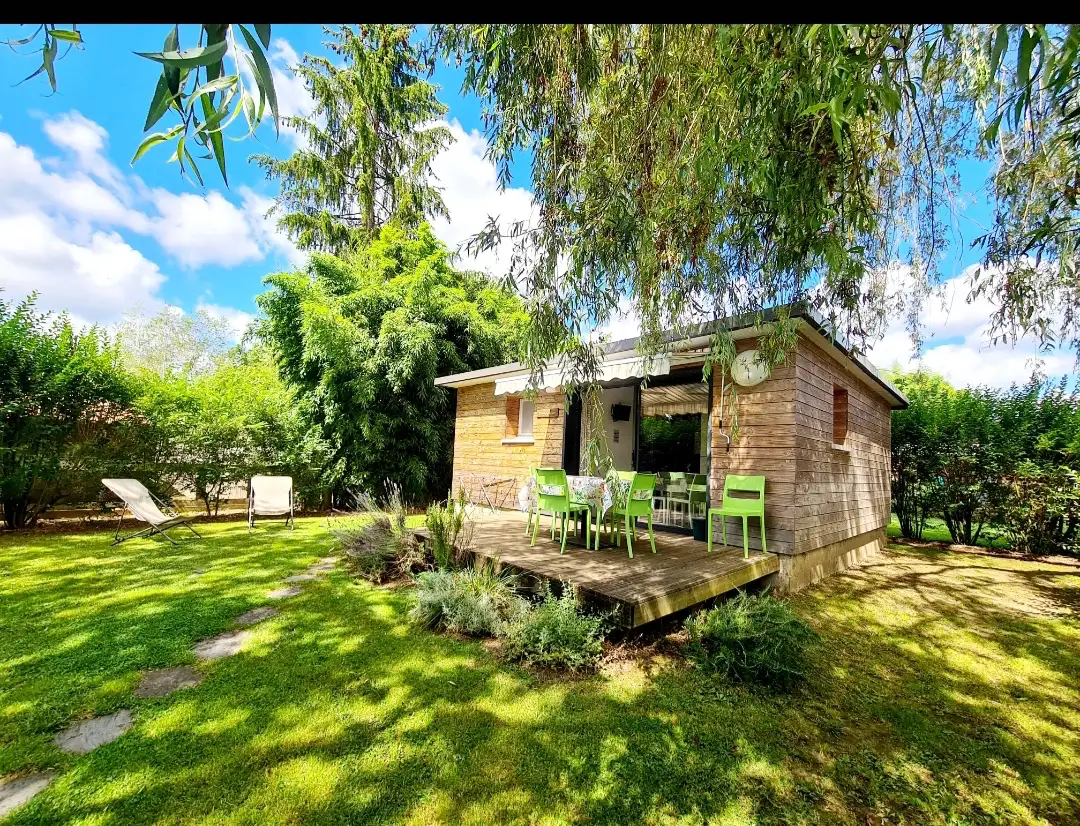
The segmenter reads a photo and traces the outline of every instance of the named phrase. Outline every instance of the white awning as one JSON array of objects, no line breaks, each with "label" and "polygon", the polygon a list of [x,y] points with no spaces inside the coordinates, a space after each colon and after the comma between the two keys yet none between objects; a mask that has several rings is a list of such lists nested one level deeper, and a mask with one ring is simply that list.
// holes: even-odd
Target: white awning
[{"label": "white awning", "polygon": [[[603,363],[599,380],[603,382],[669,374],[671,367],[671,358],[667,353],[647,358],[637,355],[613,359]],[[529,384],[529,373],[523,373],[496,380],[494,395],[515,395],[524,392]],[[544,371],[541,385],[535,390],[556,390],[563,386],[565,374],[561,366],[556,366]]]}]

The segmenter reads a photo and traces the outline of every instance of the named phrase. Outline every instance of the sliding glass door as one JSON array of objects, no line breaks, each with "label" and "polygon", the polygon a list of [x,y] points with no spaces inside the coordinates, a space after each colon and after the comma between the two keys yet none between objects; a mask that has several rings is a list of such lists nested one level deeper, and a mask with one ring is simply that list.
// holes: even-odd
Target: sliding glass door
[{"label": "sliding glass door", "polygon": [[658,474],[658,484],[653,503],[653,523],[686,528],[691,527],[691,516],[704,516],[708,505],[708,490],[709,386],[700,380],[700,372],[694,370],[695,375],[680,383],[670,383],[677,378],[671,377],[665,382],[642,387],[640,393],[640,421],[638,439],[638,470]]},{"label": "sliding glass door", "polygon": [[600,465],[621,472],[635,470],[658,474],[653,505],[653,523],[685,530],[690,529],[692,516],[705,516],[708,505],[709,427],[710,385],[701,381],[701,368],[697,366],[654,378],[645,387],[635,380],[604,386],[599,393],[601,433],[590,434],[590,418],[584,414],[581,399],[576,395],[568,400],[563,450],[564,467],[568,473],[591,475],[598,472],[590,463],[588,446],[598,441],[608,460]]}]

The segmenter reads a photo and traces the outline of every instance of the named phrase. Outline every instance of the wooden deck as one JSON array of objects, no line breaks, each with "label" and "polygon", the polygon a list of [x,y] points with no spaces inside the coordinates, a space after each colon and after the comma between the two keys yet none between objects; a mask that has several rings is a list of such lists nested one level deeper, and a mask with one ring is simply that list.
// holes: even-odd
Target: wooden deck
[{"label": "wooden deck", "polygon": [[754,551],[744,560],[742,548],[720,546],[715,536],[713,553],[707,553],[706,544],[686,535],[655,531],[657,553],[651,553],[647,535],[642,529],[634,544],[635,558],[629,559],[626,548],[602,547],[599,551],[587,550],[570,535],[565,554],[561,553],[559,543],[550,540],[550,519],[544,516],[535,548],[525,534],[525,514],[514,512],[486,513],[477,520],[472,544],[475,556],[496,561],[497,567],[508,567],[543,580],[571,581],[586,600],[615,607],[617,623],[626,628],[637,627],[695,605],[773,573],[780,569],[777,556]]}]

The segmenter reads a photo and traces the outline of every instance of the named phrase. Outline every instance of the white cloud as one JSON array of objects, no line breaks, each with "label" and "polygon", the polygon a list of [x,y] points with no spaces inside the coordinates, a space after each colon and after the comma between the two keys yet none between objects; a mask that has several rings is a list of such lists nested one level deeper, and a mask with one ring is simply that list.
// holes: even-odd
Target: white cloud
[{"label": "white cloud", "polygon": [[[467,133],[455,119],[449,123],[440,122],[450,129],[455,141],[433,160],[432,169],[437,184],[443,188],[443,198],[450,215],[450,221],[441,219],[431,222],[436,235],[454,251],[469,238],[483,229],[489,216],[496,217],[504,227],[516,221],[534,222],[538,216],[530,190],[519,188],[498,189],[496,171],[492,163],[483,157],[487,142],[477,130]],[[504,275],[511,252],[508,244],[496,251],[489,251],[474,257],[465,256],[462,248],[460,265],[485,271],[496,276]]]},{"label": "white cloud", "polygon": [[[920,317],[923,345],[919,357],[900,313],[892,320],[882,339],[868,350],[868,358],[878,367],[911,370],[921,366],[945,376],[954,385],[1004,387],[1027,380],[1037,366],[1048,376],[1058,376],[1072,372],[1076,355],[1070,351],[1040,353],[1037,342],[1028,336],[1015,344],[992,344],[989,332],[990,320],[997,305],[985,295],[968,302],[973,265],[945,283],[924,301]],[[901,282],[908,274],[899,267],[892,277]]]},{"label": "white cloud", "polygon": [[256,317],[250,313],[234,308],[213,304],[204,303],[200,301],[196,308],[205,312],[212,317],[222,319],[227,323],[234,339],[238,341],[246,331],[248,327]]},{"label": "white cloud", "polygon": [[[280,115],[284,117],[309,117],[314,109],[314,102],[307,90],[304,81],[295,73],[295,67],[301,63],[301,58],[289,43],[284,38],[277,38],[272,41],[272,47],[269,58]],[[305,144],[303,140],[292,128],[283,125],[281,133],[290,139],[294,146],[298,148]]]},{"label": "white cloud", "polygon": [[109,135],[104,128],[75,111],[71,111],[47,120],[42,125],[47,136],[54,145],[67,150],[73,155],[80,170],[98,178],[112,189],[121,193],[126,190],[120,172],[106,159],[105,152]]},{"label": "white cloud", "polygon": [[194,268],[208,264],[228,266],[261,259],[265,254],[255,241],[244,211],[215,191],[202,195],[190,193],[174,194],[162,189],[155,189],[153,195],[153,202],[159,214],[152,222],[152,232],[159,243],[183,265]]},{"label": "white cloud", "polygon": [[117,194],[90,177],[88,170],[108,179],[109,175],[99,158],[106,142],[98,127],[75,112],[45,124],[74,157],[74,167],[61,172],[49,172],[30,148],[18,145],[8,133],[0,133],[0,169],[4,177],[0,192],[0,284],[7,300],[19,300],[32,291],[39,292],[38,308],[53,311],[68,310],[76,324],[116,321],[128,306],[141,301],[152,306],[161,304],[154,296],[166,278],[157,266],[124,241],[114,227],[144,231],[150,226],[145,216],[125,205]]},{"label": "white cloud", "polygon": [[3,177],[3,184],[0,188],[0,214],[16,214],[33,210],[63,216],[66,222],[82,227],[94,224],[127,228],[144,233],[150,227],[146,216],[130,208],[112,191],[91,178],[79,167],[67,173],[49,172],[29,147],[17,144],[10,134],[0,132],[0,167]]},{"label": "white cloud", "polygon": [[57,311],[67,310],[78,325],[116,322],[132,304],[142,303],[153,310],[162,305],[156,293],[166,279],[157,266],[126,243],[114,232],[96,231],[85,241],[74,242],[64,237],[63,229],[50,217],[38,212],[0,216],[0,284],[7,300],[19,300],[36,289],[39,309]]},{"label": "white cloud", "polygon": [[[211,263],[225,265],[264,258],[268,251],[280,251],[282,242],[254,220],[246,200],[242,209],[216,190],[205,194],[173,194],[161,189],[150,190],[136,177],[122,173],[107,157],[108,132],[75,111],[44,120],[43,130],[63,156],[49,157],[17,143],[11,135],[0,131],[0,284],[5,300],[19,300],[32,291],[39,292],[38,306],[44,310],[69,312],[75,322],[113,324],[138,303],[151,313],[165,305],[158,294],[168,278],[159,265],[134,247],[122,233],[129,232],[158,239],[163,249],[187,267]],[[230,311],[232,321],[239,325],[242,311]]]},{"label": "white cloud", "polygon": [[274,251],[284,264],[296,268],[300,267],[306,259],[306,254],[298,249],[287,236],[277,228],[277,216],[267,216],[268,210],[275,204],[274,199],[260,195],[247,187],[240,187],[238,191],[241,196],[246,220],[254,237],[262,250]]}]

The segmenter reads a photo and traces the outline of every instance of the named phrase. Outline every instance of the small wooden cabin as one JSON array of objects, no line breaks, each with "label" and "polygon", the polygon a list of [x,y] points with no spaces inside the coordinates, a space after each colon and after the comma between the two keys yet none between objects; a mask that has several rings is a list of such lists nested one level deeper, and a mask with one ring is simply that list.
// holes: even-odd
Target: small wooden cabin
[{"label": "small wooden cabin", "polygon": [[[734,412],[728,398],[722,406],[720,376],[702,381],[702,367],[713,325],[702,325],[683,338],[670,340],[666,353],[644,365],[632,339],[608,344],[603,365],[602,400],[606,441],[617,469],[706,474],[710,504],[719,504],[727,473],[766,476],[766,548],[780,560],[775,586],[782,590],[795,590],[852,565],[883,547],[890,514],[890,412],[907,406],[906,398],[848,345],[829,334],[825,323],[813,311],[792,307],[799,328],[797,349],[789,359],[757,385],[737,389],[738,435],[729,444]],[[563,394],[558,366],[545,371],[543,386],[534,398],[525,398],[529,372],[519,362],[437,378],[436,385],[455,388],[457,393],[453,488],[465,487],[474,503],[517,509],[519,492],[533,467],[564,467],[569,474],[581,473],[587,435],[579,400]],[[754,348],[762,330],[751,321],[726,320],[740,352]],[[657,503],[653,522],[661,529],[690,532],[684,512]],[[728,544],[743,544],[736,521],[728,521]],[[753,520],[749,532],[750,547],[760,549],[760,533]]]}]

